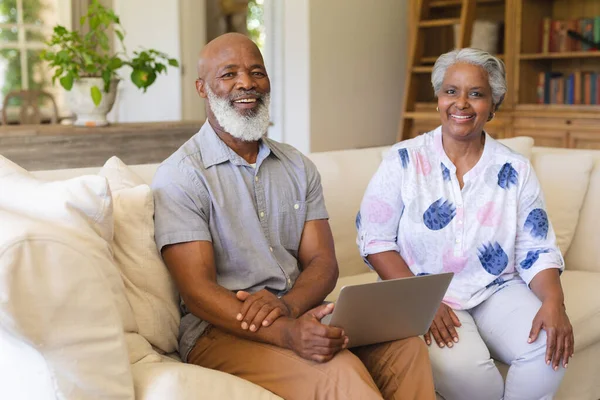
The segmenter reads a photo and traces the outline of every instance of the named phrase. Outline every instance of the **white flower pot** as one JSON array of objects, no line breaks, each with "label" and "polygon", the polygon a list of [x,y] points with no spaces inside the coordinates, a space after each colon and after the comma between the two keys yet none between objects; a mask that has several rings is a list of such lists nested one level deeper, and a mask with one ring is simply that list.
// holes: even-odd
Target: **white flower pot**
[{"label": "white flower pot", "polygon": [[[104,92],[104,81],[100,78],[82,78],[74,83],[72,89],[66,93],[66,97],[67,103],[71,111],[75,114],[77,118],[73,125],[80,126],[87,126],[91,127],[104,126],[108,125],[107,116],[114,104],[116,96],[119,80],[112,80],[108,93]],[[94,85],[98,87],[103,95],[100,103],[97,107],[93,101],[91,95],[91,89]]]}]

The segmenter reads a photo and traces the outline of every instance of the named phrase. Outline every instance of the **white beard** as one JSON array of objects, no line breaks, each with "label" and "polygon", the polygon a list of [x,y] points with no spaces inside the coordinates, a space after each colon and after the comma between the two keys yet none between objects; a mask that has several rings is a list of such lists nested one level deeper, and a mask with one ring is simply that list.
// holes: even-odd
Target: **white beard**
[{"label": "white beard", "polygon": [[269,94],[263,95],[261,103],[252,115],[246,116],[240,114],[231,104],[229,99],[225,98],[221,98],[214,94],[208,85],[206,85],[206,90],[209,102],[209,106],[221,127],[235,138],[248,142],[258,141],[267,131],[270,120],[269,112],[270,98]]}]

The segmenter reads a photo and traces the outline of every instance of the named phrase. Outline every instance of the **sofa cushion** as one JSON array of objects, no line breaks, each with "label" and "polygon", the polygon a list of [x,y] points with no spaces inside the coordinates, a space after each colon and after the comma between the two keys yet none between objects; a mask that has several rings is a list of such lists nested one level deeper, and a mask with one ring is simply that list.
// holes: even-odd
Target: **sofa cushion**
[{"label": "sofa cushion", "polygon": [[590,174],[593,164],[592,156],[584,154],[540,154],[535,157],[533,164],[544,194],[549,218],[556,234],[557,242],[563,255],[567,253],[576,230],[582,205],[589,183]]},{"label": "sofa cushion", "polygon": [[500,139],[498,141],[509,148],[524,156],[528,159],[531,160],[534,142],[533,138],[524,136],[517,137]]},{"label": "sofa cushion", "polygon": [[590,181],[580,214],[574,238],[565,258],[567,268],[588,271],[600,272],[600,207],[598,206],[600,203],[600,152],[596,153],[595,165],[590,176]]},{"label": "sofa cushion", "polygon": [[565,304],[567,312],[574,330],[575,342],[575,352],[580,351],[592,344],[600,341],[600,274],[595,272],[575,271],[570,271],[566,270],[561,276],[561,281],[565,295]]},{"label": "sofa cushion", "polygon": [[177,351],[177,340],[180,318],[178,303],[178,295],[173,281],[157,250],[154,238],[154,204],[151,188],[117,157],[111,157],[98,174],[107,178],[113,194],[114,224],[114,235],[113,246],[116,262],[121,272],[127,296],[133,310],[140,334],[148,340],[151,344],[165,353]]},{"label": "sofa cushion", "polygon": [[138,327],[130,304],[126,296],[123,281],[120,273],[114,261],[112,248],[113,232],[113,207],[112,196],[106,178],[88,175],[62,181],[40,181],[27,171],[3,157],[0,157],[0,188],[0,208],[58,228],[67,226],[93,230],[101,242],[88,248],[88,255],[97,259],[109,284],[111,299],[116,304],[121,320],[121,327],[124,331],[131,363],[136,362],[152,353],[151,345],[138,334]]},{"label": "sofa cushion", "polygon": [[275,400],[280,398],[268,391],[250,382],[229,374],[189,364],[185,364],[170,360],[165,357],[161,363],[140,363],[132,366],[133,376],[137,400],[158,400],[169,399],[186,400],[209,399],[236,399],[259,400]]},{"label": "sofa cushion", "polygon": [[364,149],[337,151],[309,154],[308,156],[315,164],[320,173],[326,205],[330,218],[330,224],[332,229],[339,268],[341,277],[370,271],[360,256],[356,242],[356,232],[355,221],[364,193],[369,182],[382,160],[382,152],[385,148]]},{"label": "sofa cushion", "polygon": [[110,290],[110,285],[104,275],[103,261],[90,253],[90,248],[100,244],[98,238],[76,229],[48,224],[1,210],[0,218],[13,232],[3,236],[0,246],[0,346],[2,354],[0,364],[3,399],[134,399],[133,385],[124,335],[118,311],[111,297],[106,295]]},{"label": "sofa cushion", "polygon": [[124,325],[133,333],[136,329],[135,319],[124,294],[122,282],[114,265],[109,243],[112,238],[112,203],[106,179],[96,176],[88,176],[61,182],[44,183],[36,180],[26,171],[4,158],[0,157],[0,216],[3,225],[0,231],[0,343],[1,352],[0,363],[3,383],[2,394],[13,393],[6,398],[104,398],[133,399],[133,385],[128,362]]}]

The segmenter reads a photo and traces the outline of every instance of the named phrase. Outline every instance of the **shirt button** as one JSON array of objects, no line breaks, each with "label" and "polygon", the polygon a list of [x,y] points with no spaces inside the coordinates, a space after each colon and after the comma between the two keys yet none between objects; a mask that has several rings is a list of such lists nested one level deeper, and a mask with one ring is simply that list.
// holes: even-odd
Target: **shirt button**
[{"label": "shirt button", "polygon": [[461,239],[459,238],[457,238],[456,241],[457,244],[460,244],[461,243]]},{"label": "shirt button", "polygon": [[299,208],[299,204],[294,204],[294,209],[298,210]]},{"label": "shirt button", "polygon": [[462,224],[463,222],[464,221],[460,220],[459,219],[458,224]]},{"label": "shirt button", "polygon": [[255,178],[255,182],[258,182],[259,179],[256,175]]},{"label": "shirt button", "polygon": [[259,215],[260,215],[261,218],[263,218],[265,214],[262,210]]},{"label": "shirt button", "polygon": [[288,286],[292,285],[291,284],[291,279],[289,278],[288,277],[287,282]]},{"label": "shirt button", "polygon": [[273,252],[273,248],[271,247],[269,247],[270,252]]}]

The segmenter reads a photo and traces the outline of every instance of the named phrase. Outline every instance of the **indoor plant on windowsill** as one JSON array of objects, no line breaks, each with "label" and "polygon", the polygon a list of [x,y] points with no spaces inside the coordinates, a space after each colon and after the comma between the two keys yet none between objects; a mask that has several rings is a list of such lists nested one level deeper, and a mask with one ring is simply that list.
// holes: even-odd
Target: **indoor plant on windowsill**
[{"label": "indoor plant on windowsill", "polygon": [[[84,35],[76,31],[70,31],[60,25],[55,27],[52,36],[48,42],[49,49],[42,52],[42,59],[46,60],[54,70],[53,83],[58,79],[61,85],[67,92],[67,103],[76,117],[75,125],[86,126],[103,126],[108,124],[106,116],[113,106],[120,77],[117,72],[123,68],[131,68],[130,79],[137,87],[145,92],[154,82],[158,74],[166,72],[167,66],[178,67],[178,61],[163,53],[152,49],[135,51],[132,58],[127,53],[124,43],[125,34],[118,17],[112,9],[106,8],[94,0],[90,6],[87,14],[81,18],[81,26],[88,22],[89,32]],[[122,51],[112,51],[108,34],[111,28],[122,46]]]}]

